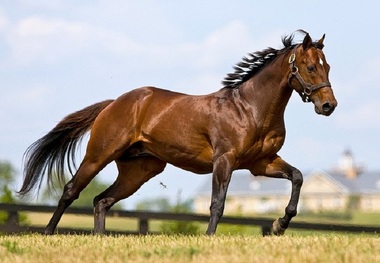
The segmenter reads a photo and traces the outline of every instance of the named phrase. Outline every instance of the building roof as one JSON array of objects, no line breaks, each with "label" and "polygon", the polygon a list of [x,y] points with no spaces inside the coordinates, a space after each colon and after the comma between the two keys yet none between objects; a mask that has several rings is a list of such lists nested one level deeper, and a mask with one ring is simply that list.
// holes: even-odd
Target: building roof
[{"label": "building roof", "polygon": [[361,175],[355,180],[356,182],[358,192],[364,194],[376,193],[380,193],[380,172],[369,172],[371,173],[366,173]]}]

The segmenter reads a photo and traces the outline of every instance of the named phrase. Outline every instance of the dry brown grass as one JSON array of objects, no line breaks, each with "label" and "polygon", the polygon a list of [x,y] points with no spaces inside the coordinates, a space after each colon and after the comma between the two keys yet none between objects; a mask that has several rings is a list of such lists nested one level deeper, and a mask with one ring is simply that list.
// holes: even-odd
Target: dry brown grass
[{"label": "dry brown grass", "polygon": [[220,236],[208,237],[203,235],[195,236],[162,235],[150,236],[83,236],[79,235],[69,236],[57,235],[53,236],[33,235],[19,236],[0,236],[0,257],[3,262],[85,262],[166,262],[259,262],[263,263],[270,262],[367,262],[380,262],[380,237],[376,235],[351,235],[337,234],[302,236],[291,235],[281,237],[237,236]]}]

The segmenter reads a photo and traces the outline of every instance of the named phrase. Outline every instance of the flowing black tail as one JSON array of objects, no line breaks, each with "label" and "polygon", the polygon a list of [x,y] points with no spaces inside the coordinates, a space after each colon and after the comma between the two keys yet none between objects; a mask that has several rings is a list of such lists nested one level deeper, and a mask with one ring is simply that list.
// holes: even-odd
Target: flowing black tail
[{"label": "flowing black tail", "polygon": [[71,114],[66,117],[60,122],[51,131],[28,147],[24,155],[24,179],[22,187],[18,193],[22,196],[28,194],[38,183],[38,189],[40,188],[44,176],[47,172],[49,186],[52,181],[52,174],[56,175],[60,181],[63,181],[65,168],[66,164],[72,175],[72,167],[75,167],[74,160],[77,146],[83,137],[91,128],[96,118],[101,111],[110,104],[114,100],[107,100],[87,107],[81,110]]}]

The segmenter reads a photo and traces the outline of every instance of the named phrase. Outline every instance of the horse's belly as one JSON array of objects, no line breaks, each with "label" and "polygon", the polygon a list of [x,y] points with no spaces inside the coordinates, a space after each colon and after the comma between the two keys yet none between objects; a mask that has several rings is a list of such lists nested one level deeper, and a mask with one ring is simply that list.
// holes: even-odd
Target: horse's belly
[{"label": "horse's belly", "polygon": [[170,163],[173,165],[179,168],[198,174],[203,174],[212,173],[212,164],[199,162],[194,162],[194,161],[190,163],[182,163],[184,162],[178,163]]},{"label": "horse's belly", "polygon": [[185,170],[200,174],[211,173],[213,169],[212,155],[212,151],[210,147],[196,148],[183,148],[179,146],[175,147],[171,146],[172,147],[157,147],[154,149],[149,149],[150,152],[155,156],[175,166]]}]

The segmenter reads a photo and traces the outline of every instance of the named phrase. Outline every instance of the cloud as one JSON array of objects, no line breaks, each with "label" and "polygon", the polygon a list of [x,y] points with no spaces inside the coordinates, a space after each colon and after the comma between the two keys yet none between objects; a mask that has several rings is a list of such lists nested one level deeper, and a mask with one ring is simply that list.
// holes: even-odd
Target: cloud
[{"label": "cloud", "polygon": [[130,54],[134,52],[140,52],[143,50],[138,45],[119,32],[114,32],[79,22],[70,22],[59,18],[55,18],[38,16],[24,18],[17,23],[8,37],[8,42],[11,48],[11,52],[8,63],[14,66],[29,66],[35,63],[42,64],[40,63],[53,64],[68,59],[78,59],[97,53],[107,51],[111,55]]},{"label": "cloud", "polygon": [[29,9],[48,10],[62,10],[67,3],[67,1],[63,0],[51,0],[47,1],[43,0],[35,0],[31,1],[27,0],[19,0],[19,4],[24,8]]},{"label": "cloud", "polygon": [[140,41],[129,36],[127,32],[101,27],[86,23],[54,17],[38,16],[28,16],[13,24],[6,39],[11,51],[3,65],[9,67],[32,67],[46,65],[52,65],[69,61],[68,63],[98,60],[109,61],[122,65],[126,64],[133,65],[141,71],[146,68],[147,63],[151,69],[157,68],[162,69],[181,68],[198,72],[206,70],[212,74],[217,70],[232,69],[233,64],[239,61],[242,56],[249,52],[262,49],[274,43],[280,43],[279,35],[275,33],[254,40],[248,26],[241,21],[236,20],[222,26],[199,41],[191,42],[156,43],[154,39],[150,41]]},{"label": "cloud", "polygon": [[246,52],[250,47],[253,43],[253,41],[249,34],[248,29],[241,21],[234,21],[212,33],[202,42],[198,46],[198,51],[200,55],[198,55],[196,61],[196,65],[202,68],[216,67],[225,62],[225,58],[230,58],[231,54],[242,53],[243,49]]},{"label": "cloud", "polygon": [[261,50],[267,48],[268,46],[272,46],[276,48],[282,48],[280,34],[277,32],[271,32],[265,35],[256,36],[249,30],[249,26],[240,20],[236,20],[229,23],[208,35],[207,38],[198,45],[198,50],[201,55],[197,55],[196,65],[201,68],[217,68],[221,65],[231,64],[232,69],[233,64],[239,61],[241,57],[245,56],[248,53]]},{"label": "cloud", "polygon": [[13,27],[12,33],[8,36],[8,40],[11,50],[11,52],[8,63],[14,66],[27,66],[37,62],[38,64],[43,63],[54,63],[76,49],[83,47],[86,41],[86,29],[85,25],[77,23],[69,23],[60,19],[52,18],[46,18],[36,16],[23,19]]}]

